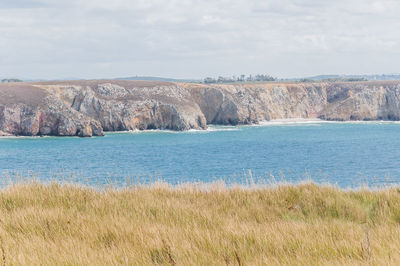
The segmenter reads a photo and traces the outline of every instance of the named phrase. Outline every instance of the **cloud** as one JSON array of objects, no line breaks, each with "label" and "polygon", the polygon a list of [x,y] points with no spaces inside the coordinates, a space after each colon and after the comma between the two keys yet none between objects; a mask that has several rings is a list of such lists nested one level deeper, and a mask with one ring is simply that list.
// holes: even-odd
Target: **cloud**
[{"label": "cloud", "polygon": [[299,0],[262,1],[254,0],[134,0],[85,0],[58,0],[16,1],[2,0],[0,7],[0,76],[14,76],[32,78],[54,78],[72,76],[87,78],[108,77],[130,75],[159,75],[177,77],[203,77],[209,75],[251,73],[267,73],[282,77],[330,73],[367,73],[398,72],[400,59],[400,37],[397,32],[400,25],[400,2],[389,0],[341,0],[333,1]]}]

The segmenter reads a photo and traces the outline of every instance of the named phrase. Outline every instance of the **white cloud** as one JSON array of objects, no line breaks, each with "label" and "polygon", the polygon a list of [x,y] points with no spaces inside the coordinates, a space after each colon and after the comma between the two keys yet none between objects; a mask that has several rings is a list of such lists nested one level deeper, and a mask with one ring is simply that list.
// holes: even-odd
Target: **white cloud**
[{"label": "white cloud", "polygon": [[17,1],[3,0],[0,4],[0,77],[7,76],[54,78],[72,76],[87,78],[135,75],[158,75],[178,77],[203,77],[209,75],[251,73],[267,73],[283,77],[330,73],[400,72],[400,37],[396,31],[400,26],[400,3],[395,0],[346,0],[328,1],[306,0],[276,0],[272,1],[244,0],[169,0],[115,0],[111,1],[101,0],[23,0]]}]

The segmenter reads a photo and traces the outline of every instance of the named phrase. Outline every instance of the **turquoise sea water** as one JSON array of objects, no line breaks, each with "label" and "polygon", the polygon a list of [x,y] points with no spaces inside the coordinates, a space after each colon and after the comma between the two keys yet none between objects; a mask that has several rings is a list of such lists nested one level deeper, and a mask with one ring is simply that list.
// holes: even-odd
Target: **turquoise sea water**
[{"label": "turquoise sea water", "polygon": [[400,124],[372,122],[368,123],[316,123],[301,124],[280,124],[261,126],[223,127],[213,127],[208,131],[174,132],[164,132],[158,131],[134,133],[109,133],[104,137],[84,138],[66,137],[0,138],[0,174],[3,180],[10,175],[34,176],[39,179],[47,180],[60,178],[66,180],[76,175],[80,181],[95,185],[116,182],[121,184],[129,181],[144,183],[162,179],[173,184],[184,182],[209,182],[223,178],[228,183],[267,183],[274,179],[279,181],[296,182],[310,179],[316,182],[336,184],[341,187],[356,187],[367,184],[371,186],[400,183]]}]

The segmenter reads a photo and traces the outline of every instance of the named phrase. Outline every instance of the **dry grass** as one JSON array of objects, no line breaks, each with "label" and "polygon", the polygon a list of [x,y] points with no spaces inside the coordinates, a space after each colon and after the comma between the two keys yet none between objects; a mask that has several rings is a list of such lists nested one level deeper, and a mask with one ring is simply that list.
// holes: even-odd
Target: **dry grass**
[{"label": "dry grass", "polygon": [[101,192],[88,188],[68,185],[31,183],[11,186],[0,193],[0,264],[26,264],[97,265],[104,264],[147,265],[151,264],[174,265],[253,265],[276,264],[301,265],[340,264],[400,264],[400,190],[392,188],[373,192],[365,190],[354,192],[308,184],[293,186],[280,186],[269,189],[254,189],[226,188],[218,185],[201,189],[193,185],[173,188],[163,185],[116,190],[108,189]]}]

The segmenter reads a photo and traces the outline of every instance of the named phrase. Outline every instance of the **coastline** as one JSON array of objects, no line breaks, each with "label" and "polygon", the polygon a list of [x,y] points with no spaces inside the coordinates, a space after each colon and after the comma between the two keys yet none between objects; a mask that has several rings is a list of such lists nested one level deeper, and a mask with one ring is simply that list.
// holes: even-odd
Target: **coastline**
[{"label": "coastline", "polygon": [[[334,120],[312,119],[294,118],[292,119],[278,119],[266,121],[261,121],[259,124],[255,124],[254,126],[267,126],[278,125],[309,124],[400,124],[400,121],[380,120],[352,120],[344,121]],[[249,125],[249,126],[253,126],[253,125]]]},{"label": "coastline", "polygon": [[400,124],[400,121],[378,120],[371,120],[365,121],[361,120],[339,121],[316,119],[292,118],[287,119],[277,119],[260,121],[259,123],[251,124],[229,125],[209,124],[207,129],[192,129],[179,131],[158,129],[144,130],[122,131],[106,131],[104,135],[113,134],[129,134],[152,133],[169,133],[173,134],[192,133],[204,133],[220,131],[237,131],[242,128],[251,127],[257,127],[280,126],[302,125],[325,124]]},{"label": "coastline", "polygon": [[[206,133],[222,131],[237,131],[242,128],[251,127],[258,127],[281,126],[294,126],[326,124],[372,124],[400,124],[400,121],[380,120],[369,120],[367,121],[361,120],[339,121],[316,119],[294,118],[287,119],[277,119],[260,121],[259,123],[251,124],[229,125],[209,124],[207,129],[193,129],[185,130],[177,131],[179,130],[156,129],[137,130],[125,131],[105,131],[104,134],[106,135],[121,134],[130,134],[155,133],[182,134],[193,133]],[[37,139],[53,137],[62,138],[82,138],[78,136],[55,136],[51,135],[39,136],[7,135],[0,135],[0,139],[20,139],[27,138]],[[100,137],[102,136],[92,136],[92,138]]]},{"label": "coastline", "polygon": [[[216,84],[212,85],[200,84],[168,83],[110,80],[77,80],[37,83],[0,84],[0,92],[5,95],[0,102],[0,130],[7,134],[31,136],[41,135],[78,136],[82,137],[101,136],[106,132],[123,131],[137,128],[144,129],[165,129],[195,132],[206,129],[209,124],[227,125],[248,125],[252,123],[260,125],[305,124],[347,121],[357,122],[361,121],[400,120],[398,109],[400,98],[395,91],[400,81],[387,82],[321,83],[271,84],[267,83],[232,85]],[[298,119],[294,117],[317,117],[322,119]],[[292,117],[294,119],[280,119],[265,121],[266,119]],[[35,97],[25,97],[33,93]],[[391,100],[385,101],[378,100],[384,98]]]}]

